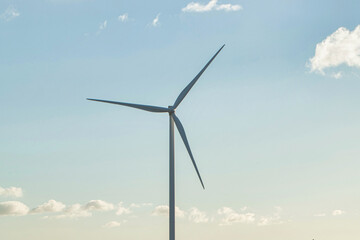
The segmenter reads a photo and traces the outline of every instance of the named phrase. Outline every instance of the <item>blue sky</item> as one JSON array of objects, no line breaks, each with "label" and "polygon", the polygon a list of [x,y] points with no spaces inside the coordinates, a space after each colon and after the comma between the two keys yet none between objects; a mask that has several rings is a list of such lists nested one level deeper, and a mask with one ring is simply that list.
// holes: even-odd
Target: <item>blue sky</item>
[{"label": "blue sky", "polygon": [[182,90],[221,46],[227,44],[178,108],[177,113],[183,124],[206,187],[203,191],[179,135],[176,135],[176,203],[178,207],[177,234],[178,239],[295,239],[358,239],[359,206],[359,155],[360,114],[358,109],[360,80],[360,24],[358,13],[360,1],[240,1],[236,0],[210,1],[107,1],[85,0],[40,0],[26,1],[4,0],[0,2],[0,222],[0,239],[15,240],[30,236],[34,239],[125,239],[167,239],[168,165],[168,118],[166,114],[154,114],[118,106],[85,101],[87,97],[165,106],[171,105]]}]

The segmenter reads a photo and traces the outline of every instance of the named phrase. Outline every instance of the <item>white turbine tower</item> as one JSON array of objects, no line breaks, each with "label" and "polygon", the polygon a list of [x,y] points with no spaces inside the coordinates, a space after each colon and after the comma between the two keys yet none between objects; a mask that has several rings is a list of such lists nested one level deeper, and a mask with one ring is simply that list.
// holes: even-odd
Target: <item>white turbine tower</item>
[{"label": "white turbine tower", "polygon": [[87,100],[95,101],[114,104],[135,108],[151,112],[164,113],[168,113],[169,115],[170,128],[169,129],[170,134],[169,153],[169,240],[175,240],[175,170],[174,142],[174,121],[178,130],[188,152],[200,181],[203,188],[205,188],[192,153],[186,136],[185,131],[179,119],[175,114],[176,109],[194,85],[200,77],[210,64],[215,58],[225,45],[223,45],[216,53],[196,76],[184,89],[177,98],[173,106],[168,106],[168,108],[155,106],[143,105],[130,103],[111,101],[106,100],[92,99],[88,98]]}]

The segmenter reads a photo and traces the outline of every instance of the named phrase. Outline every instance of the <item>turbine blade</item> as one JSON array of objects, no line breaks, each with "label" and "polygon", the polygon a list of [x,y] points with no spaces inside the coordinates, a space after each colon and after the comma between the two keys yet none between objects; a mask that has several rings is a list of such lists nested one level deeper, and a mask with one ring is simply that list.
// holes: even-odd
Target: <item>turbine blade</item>
[{"label": "turbine blade", "polygon": [[185,87],[176,100],[173,107],[175,110],[182,101],[200,77],[210,64],[215,58],[218,54],[223,48],[226,45],[224,44],[216,53],[203,68],[189,84]]},{"label": "turbine blade", "polygon": [[125,106],[139,109],[151,112],[169,112],[169,109],[167,108],[154,106],[144,105],[130,103],[120,102],[104,100],[94,99],[87,98],[87,100],[101,102],[114,104],[121,105]]},{"label": "turbine blade", "polygon": [[205,188],[202,179],[199,172],[195,161],[190,148],[185,132],[185,131],[180,121],[175,114],[172,114],[174,120],[177,128],[184,143],[189,154],[193,164],[198,176],[200,181],[203,188],[204,190]]}]

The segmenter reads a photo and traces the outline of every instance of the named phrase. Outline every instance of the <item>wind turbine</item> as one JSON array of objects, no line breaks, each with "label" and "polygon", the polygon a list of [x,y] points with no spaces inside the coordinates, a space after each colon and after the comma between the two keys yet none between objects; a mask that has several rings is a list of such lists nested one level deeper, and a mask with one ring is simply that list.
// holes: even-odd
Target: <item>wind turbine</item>
[{"label": "wind turbine", "polygon": [[225,43],[208,62],[203,68],[187,86],[183,90],[177,98],[173,105],[174,106],[168,106],[168,108],[162,107],[121,102],[105,100],[87,98],[87,100],[115,104],[139,109],[151,112],[160,113],[169,113],[169,137],[169,179],[169,240],[175,240],[175,167],[174,144],[174,122],[176,126],[187,150],[202,186],[204,190],[205,188],[195,161],[193,156],[182,124],[179,119],[175,114],[176,109],[194,85],[203,73],[219,53],[225,45]]}]

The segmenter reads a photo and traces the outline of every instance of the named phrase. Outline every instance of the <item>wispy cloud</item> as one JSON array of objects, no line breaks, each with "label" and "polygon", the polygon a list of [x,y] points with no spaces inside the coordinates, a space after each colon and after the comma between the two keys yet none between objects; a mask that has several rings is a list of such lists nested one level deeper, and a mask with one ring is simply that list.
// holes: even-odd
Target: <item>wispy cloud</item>
[{"label": "wispy cloud", "polygon": [[[323,74],[325,69],[338,66],[342,64],[347,65],[351,67],[360,67],[360,25],[359,25],[352,31],[351,31],[343,27],[342,26],[324,40],[316,45],[315,53],[314,57],[310,58],[308,64],[312,71],[314,71]],[[334,78],[342,76],[335,74]]]},{"label": "wispy cloud", "polygon": [[130,206],[130,208],[137,208],[144,207],[148,207],[154,205],[151,203],[131,203]]},{"label": "wispy cloud", "polygon": [[101,25],[100,23],[99,30],[102,30],[106,28],[107,26],[107,20],[105,20]]},{"label": "wispy cloud", "polygon": [[88,217],[92,216],[92,212],[95,211],[109,211],[114,209],[114,205],[105,201],[101,200],[92,200],[87,203],[83,205],[79,204],[74,204],[65,208],[61,215],[56,216],[56,218],[71,218]]},{"label": "wispy cloud", "polygon": [[[157,216],[168,216],[169,214],[169,207],[166,205],[160,205],[156,207],[155,208],[152,214],[152,215]],[[179,207],[175,207],[175,216],[178,217],[184,217],[185,215],[185,211],[181,210]]]},{"label": "wispy cloud", "polygon": [[205,223],[209,221],[209,219],[206,214],[205,212],[202,212],[198,209],[194,207],[190,209],[188,219],[193,222],[196,223]]},{"label": "wispy cloud", "polygon": [[128,19],[128,13],[124,13],[124,14],[118,16],[118,20],[122,22],[124,22],[128,21],[129,17]]},{"label": "wispy cloud", "polygon": [[84,217],[88,217],[92,216],[92,213],[90,211],[85,209],[81,204],[73,204],[64,209],[64,210],[61,215],[56,216],[56,218],[75,218]]},{"label": "wispy cloud", "polygon": [[109,222],[104,225],[103,224],[103,228],[113,228],[118,227],[122,224],[120,222],[116,221],[111,221]]},{"label": "wispy cloud", "polygon": [[337,73],[332,74],[332,77],[336,79],[340,79],[342,77],[342,73],[341,72],[337,72]]},{"label": "wispy cloud", "polygon": [[130,208],[127,208],[123,206],[123,202],[120,202],[118,205],[118,206],[117,210],[116,215],[120,215],[127,214],[131,213],[131,212]]},{"label": "wispy cloud", "polygon": [[242,6],[240,5],[226,4],[217,4],[218,0],[210,0],[207,4],[203,4],[198,2],[192,2],[182,9],[183,12],[201,12],[218,11],[222,11],[220,10],[227,11],[238,11],[242,9]]},{"label": "wispy cloud", "polygon": [[[137,217],[132,213],[137,211],[138,208],[145,207],[149,207],[153,205],[152,203],[132,203],[125,206],[123,202],[119,202],[117,205],[101,200],[92,200],[83,204],[75,203],[67,206],[63,203],[52,199],[30,210],[28,206],[21,202],[15,201],[0,202],[0,216],[22,216],[30,214],[48,214],[47,216],[43,216],[44,219],[74,219],[92,217],[94,212],[107,212],[111,211],[119,216],[129,214],[130,217]],[[247,207],[240,208],[239,213],[229,207],[223,207],[217,210],[217,215],[208,216],[206,212],[200,210],[196,207],[193,207],[186,211],[176,206],[175,209],[175,216],[181,218],[185,218],[189,221],[195,223],[199,223],[218,222],[220,226],[227,225],[231,225],[235,223],[245,223],[252,224],[256,223],[260,226],[283,223],[283,222],[280,216],[282,211],[281,207],[275,207],[275,212],[272,216],[266,217],[256,217],[255,213],[249,212]],[[151,213],[154,216],[169,216],[169,209],[168,205],[157,205]],[[109,221],[101,227],[105,228],[111,228],[118,227],[127,221],[123,220],[121,221]],[[336,216],[346,213],[342,210],[334,210],[332,214]]]},{"label": "wispy cloud", "polygon": [[334,210],[332,213],[333,216],[339,216],[345,214],[345,211],[341,210]]},{"label": "wispy cloud", "polygon": [[29,212],[29,208],[24,204],[22,202],[16,201],[9,201],[5,202],[0,202],[0,216],[21,216],[25,215]]},{"label": "wispy cloud", "polygon": [[[26,205],[18,201],[14,201],[0,202],[0,216],[21,216],[29,214],[48,214],[50,213],[54,215],[43,216],[44,219],[80,218],[87,217],[91,217],[93,214],[93,212],[100,212],[115,211],[115,215],[121,215],[128,214],[132,213],[132,208],[148,207],[152,206],[152,203],[131,203],[128,208],[124,206],[123,202],[119,202],[116,207],[114,204],[107,202],[103,200],[92,200],[82,204],[76,203],[67,206],[63,203],[52,199],[30,210]],[[13,195],[15,194],[16,196],[20,195],[18,190],[14,192],[13,187],[5,189],[1,188],[3,196]],[[161,215],[162,211],[162,207],[157,208],[154,215]],[[177,214],[182,217],[184,216],[184,212],[177,208]],[[169,212],[168,211],[167,205],[165,211]]]},{"label": "wispy cloud", "polygon": [[161,13],[157,14],[157,16],[152,20],[151,25],[154,27],[160,26],[158,25],[160,24],[159,19],[160,14]]},{"label": "wispy cloud", "polygon": [[99,28],[96,34],[99,35],[103,30],[107,28],[107,20],[104,21],[104,22],[99,25]]},{"label": "wispy cloud", "polygon": [[23,196],[23,192],[21,188],[17,187],[2,188],[0,185],[0,196],[9,197],[17,197],[15,198],[21,197]]},{"label": "wispy cloud", "polygon": [[217,213],[222,216],[221,222],[220,225],[230,225],[234,223],[251,223],[255,222],[255,214],[253,213],[238,213],[234,210],[228,207],[223,207],[219,209],[218,209]]},{"label": "wispy cloud", "polygon": [[275,206],[275,211],[273,215],[271,216],[263,216],[259,219],[258,224],[260,226],[264,226],[276,224],[281,224],[284,222],[281,219],[281,215],[282,211],[283,211],[281,207],[277,206],[276,208]]},{"label": "wispy cloud", "polygon": [[13,6],[9,6],[1,15],[0,13],[0,19],[4,20],[5,21],[10,21],[20,16],[20,14],[18,10]]}]

